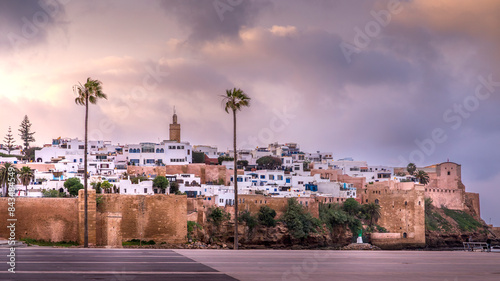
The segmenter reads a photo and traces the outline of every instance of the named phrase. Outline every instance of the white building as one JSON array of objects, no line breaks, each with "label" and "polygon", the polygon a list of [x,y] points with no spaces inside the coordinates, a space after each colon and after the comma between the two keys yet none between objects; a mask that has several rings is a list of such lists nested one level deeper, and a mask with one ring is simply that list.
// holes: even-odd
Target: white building
[{"label": "white building", "polygon": [[129,195],[152,195],[154,194],[153,187],[153,181],[144,181],[137,183],[139,184],[134,184],[129,180],[120,180],[119,184],[120,186],[120,194]]}]

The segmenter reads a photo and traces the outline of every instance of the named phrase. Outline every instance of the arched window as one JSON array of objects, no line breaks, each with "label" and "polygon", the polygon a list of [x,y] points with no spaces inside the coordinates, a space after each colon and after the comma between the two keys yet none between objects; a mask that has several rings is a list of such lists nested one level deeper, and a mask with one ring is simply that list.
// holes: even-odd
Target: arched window
[{"label": "arched window", "polygon": [[407,238],[407,233],[405,231],[403,234],[403,238]]},{"label": "arched window", "polygon": [[375,204],[379,204],[379,199],[375,199]]}]

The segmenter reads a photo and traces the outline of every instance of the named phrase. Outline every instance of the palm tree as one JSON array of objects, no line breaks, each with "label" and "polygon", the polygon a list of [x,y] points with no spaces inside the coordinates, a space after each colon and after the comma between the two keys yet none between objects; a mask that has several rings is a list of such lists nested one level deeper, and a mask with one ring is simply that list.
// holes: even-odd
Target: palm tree
[{"label": "palm tree", "polygon": [[417,168],[415,164],[413,163],[409,163],[407,166],[407,170],[410,175],[414,175],[415,172]]},{"label": "palm tree", "polygon": [[374,203],[371,203],[364,205],[364,207],[366,214],[368,214],[370,218],[370,227],[372,226],[374,222],[375,222],[379,219],[381,215],[380,208],[381,208],[379,204]]},{"label": "palm tree", "polygon": [[96,104],[99,99],[107,99],[107,95],[103,93],[102,88],[102,82],[98,80],[94,80],[89,77],[88,76],[87,81],[83,86],[81,83],[73,87],[74,92],[78,95],[75,101],[76,104],[85,106],[85,134],[84,157],[84,247],[87,248],[88,246],[88,221],[87,190],[88,186],[87,171],[87,162],[88,140],[88,121],[89,103]]},{"label": "palm tree", "polygon": [[234,249],[237,250],[238,248],[238,199],[237,176],[237,153],[236,142],[237,138],[236,129],[236,112],[240,110],[244,107],[248,107],[250,104],[250,98],[240,89],[235,88],[230,90],[226,90],[226,96],[223,95],[223,101],[225,111],[229,114],[232,110],[233,118],[233,138],[234,160],[234,175],[233,180],[234,184],[235,204],[235,220],[234,243]]},{"label": "palm tree", "polygon": [[429,178],[428,174],[424,171],[423,170],[419,170],[415,175],[415,177],[421,184],[426,185],[429,183]]},{"label": "palm tree", "polygon": [[9,175],[10,171],[14,173],[14,183],[17,183],[17,175],[19,171],[12,163],[5,163],[0,169],[0,185],[2,188],[2,192],[3,196],[7,197],[9,196],[8,189],[9,182],[11,179],[11,175]]},{"label": "palm tree", "polygon": [[23,166],[20,171],[19,173],[19,177],[22,184],[25,188],[26,192],[25,195],[28,196],[27,186],[29,185],[31,181],[35,179],[35,177],[33,171],[30,167],[26,166]]}]

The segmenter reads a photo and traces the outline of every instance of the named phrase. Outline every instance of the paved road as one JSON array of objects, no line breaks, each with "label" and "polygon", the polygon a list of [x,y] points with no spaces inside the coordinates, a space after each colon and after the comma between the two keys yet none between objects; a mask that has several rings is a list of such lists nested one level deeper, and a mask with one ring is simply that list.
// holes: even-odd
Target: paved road
[{"label": "paved road", "polygon": [[[453,281],[470,280],[500,280],[500,253],[470,252],[379,251],[309,251],[245,250],[241,251],[219,250],[157,250],[135,249],[71,249],[32,247],[16,249],[16,274],[8,273],[6,262],[2,262],[0,268],[0,280],[111,280],[115,281],[160,280],[275,280],[291,281],[312,280],[427,280]],[[0,249],[0,256],[7,262],[8,249]]]}]

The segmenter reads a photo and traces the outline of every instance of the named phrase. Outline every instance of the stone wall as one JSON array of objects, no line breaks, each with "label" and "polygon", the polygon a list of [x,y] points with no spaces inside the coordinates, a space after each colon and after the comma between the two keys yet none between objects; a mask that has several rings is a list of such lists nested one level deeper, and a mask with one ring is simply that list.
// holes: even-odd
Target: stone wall
[{"label": "stone wall", "polygon": [[465,191],[461,189],[446,189],[427,186],[425,188],[425,197],[431,198],[435,207],[440,208],[442,205],[449,209],[458,210],[464,210],[465,206]]},{"label": "stone wall", "polygon": [[[420,247],[425,246],[425,213],[424,188],[420,185],[416,185],[411,189],[391,189],[389,186],[383,187],[367,185],[369,186],[361,192],[363,203],[376,203],[380,205],[381,209],[381,217],[378,221],[377,224],[387,229],[388,233],[397,233],[389,238],[378,237],[378,239],[372,240],[372,244],[387,248],[389,244],[394,248],[408,246],[413,246]],[[401,238],[395,238],[396,234]]]},{"label": "stone wall", "polygon": [[[28,238],[55,242],[66,241],[78,241],[78,203],[76,198],[16,198],[15,211],[16,226],[15,231],[17,239]],[[0,229],[0,237],[8,238],[10,233],[7,227],[7,219],[12,218],[8,216],[8,198],[0,198],[0,218],[1,222]]]},{"label": "stone wall", "polygon": [[480,198],[479,193],[477,193],[465,192],[465,205],[474,213],[479,217],[480,217]]},{"label": "stone wall", "polygon": [[118,238],[112,238],[115,234],[108,231],[109,227],[115,227],[121,236],[121,241],[127,241],[132,239],[153,240],[158,243],[162,242],[171,243],[182,243],[186,241],[187,229],[187,200],[186,196],[176,195],[134,195],[102,194],[102,202],[97,209],[100,214],[100,218],[99,225],[108,227],[102,227],[100,231],[107,231],[109,232],[99,234],[100,240],[99,242],[105,244],[107,240],[112,241]]}]

